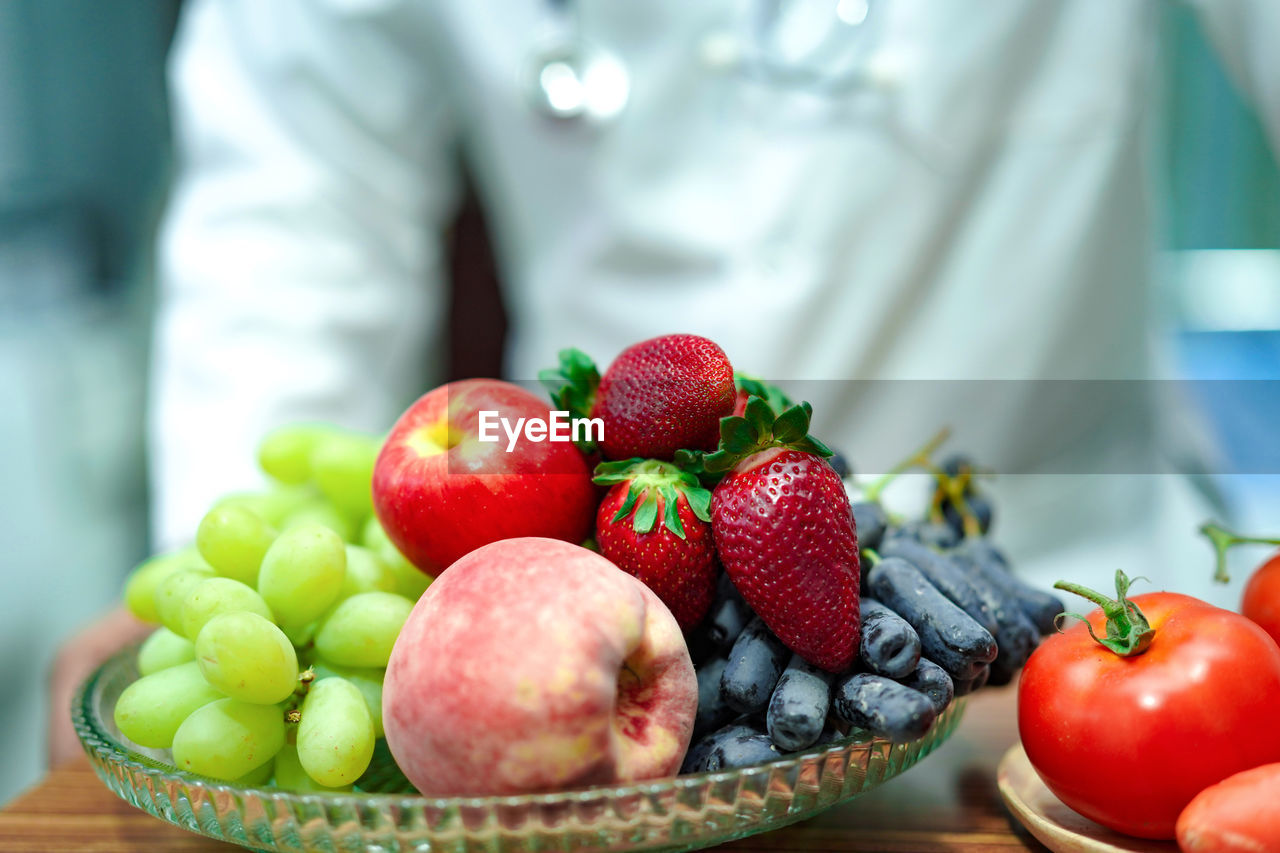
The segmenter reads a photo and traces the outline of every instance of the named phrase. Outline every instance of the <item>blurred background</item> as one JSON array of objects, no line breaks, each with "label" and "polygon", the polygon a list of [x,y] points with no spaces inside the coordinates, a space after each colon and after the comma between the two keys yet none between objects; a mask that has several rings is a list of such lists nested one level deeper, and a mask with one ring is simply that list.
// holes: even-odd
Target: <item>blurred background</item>
[{"label": "blurred background", "polygon": [[[181,11],[178,0],[105,3],[94,0],[0,0],[0,478],[0,562],[6,587],[0,601],[0,755],[0,803],[37,779],[44,769],[47,670],[60,641],[117,599],[124,574],[149,552],[143,417],[153,288],[153,242],[172,167],[165,82],[165,57]],[[1236,93],[1188,9],[1162,3],[1162,118],[1156,138],[1155,181],[1164,214],[1157,311],[1178,375],[1191,378],[1280,379],[1280,174],[1256,118]],[[467,202],[452,235],[449,376],[496,375],[500,369],[504,322],[482,217],[474,202]],[[1278,412],[1261,411],[1242,386],[1198,400],[1226,451],[1273,439]],[[1280,478],[1240,475],[1214,478],[1239,528],[1280,533]],[[1238,555],[1247,564],[1259,555]]]}]

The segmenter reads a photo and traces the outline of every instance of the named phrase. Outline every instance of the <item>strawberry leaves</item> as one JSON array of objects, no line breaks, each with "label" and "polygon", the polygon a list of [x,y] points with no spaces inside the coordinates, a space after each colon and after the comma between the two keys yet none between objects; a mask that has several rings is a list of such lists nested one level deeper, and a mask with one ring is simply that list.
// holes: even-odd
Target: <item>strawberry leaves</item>
[{"label": "strawberry leaves", "polygon": [[753,454],[772,447],[784,447],[814,454],[825,458],[832,455],[832,451],[816,438],[808,434],[812,411],[810,404],[805,402],[791,406],[775,416],[774,411],[767,400],[754,395],[749,399],[743,416],[722,418],[720,424],[721,442],[717,451],[702,458],[702,464],[705,471],[712,473],[727,471],[742,460]]},{"label": "strawberry leaves", "polygon": [[572,418],[588,418],[590,414],[601,378],[598,368],[590,357],[576,348],[566,348],[558,353],[559,364],[557,368],[544,369],[538,372],[538,380],[548,392],[553,402],[558,408],[569,412]]},{"label": "strawberry leaves", "polygon": [[781,389],[762,380],[740,373],[735,372],[734,377],[736,387],[751,396],[758,397],[764,399],[775,413],[780,413],[791,407],[793,403]]},{"label": "strawberry leaves", "polygon": [[629,484],[627,496],[610,521],[613,525],[621,523],[631,514],[633,528],[637,534],[647,534],[656,528],[659,515],[659,498],[661,503],[662,524],[680,539],[686,539],[684,525],[679,516],[679,499],[683,496],[690,509],[699,520],[709,523],[711,492],[700,485],[697,475],[672,463],[649,459],[633,458],[625,460],[604,462],[597,466],[593,481],[601,485]]}]

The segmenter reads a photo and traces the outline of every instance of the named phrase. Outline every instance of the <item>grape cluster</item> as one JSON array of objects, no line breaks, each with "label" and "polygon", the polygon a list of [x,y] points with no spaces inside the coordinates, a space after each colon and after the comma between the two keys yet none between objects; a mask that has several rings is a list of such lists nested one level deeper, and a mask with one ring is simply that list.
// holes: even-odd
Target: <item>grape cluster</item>
[{"label": "grape cluster", "polygon": [[125,604],[139,619],[160,625],[143,643],[136,658],[140,678],[125,689],[116,704],[114,721],[123,735],[142,747],[171,750],[173,764],[183,770],[244,785],[274,784],[296,791],[350,790],[367,769],[382,731],[381,704],[382,684],[391,649],[417,598],[431,581],[394,549],[372,513],[369,483],[381,440],[320,425],[297,425],[272,431],[260,445],[259,465],[274,483],[268,491],[231,495],[217,502],[200,521],[193,545],[146,561],[133,572],[125,585]]},{"label": "grape cluster", "polygon": [[680,772],[687,773],[722,770],[754,764],[823,745],[860,732],[902,743],[923,736],[955,698],[988,685],[1008,684],[1062,611],[1060,600],[1017,579],[1002,552],[986,537],[993,518],[992,503],[972,484],[971,464],[960,456],[935,469],[938,487],[925,519],[894,519],[874,495],[851,505],[862,555],[861,639],[858,659],[850,669],[838,675],[820,670],[790,652],[753,612],[725,574],[720,577],[715,604],[690,641],[698,677],[699,701],[693,741]]}]

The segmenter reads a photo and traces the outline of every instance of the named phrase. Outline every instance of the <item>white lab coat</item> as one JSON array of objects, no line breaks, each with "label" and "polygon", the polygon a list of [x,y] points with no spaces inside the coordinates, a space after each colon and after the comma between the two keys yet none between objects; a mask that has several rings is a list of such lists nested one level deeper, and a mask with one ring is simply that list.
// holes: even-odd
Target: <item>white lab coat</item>
[{"label": "white lab coat", "polygon": [[[171,59],[179,172],[162,237],[152,416],[156,534],[162,545],[187,539],[214,495],[258,482],[252,448],[269,426],[313,417],[378,431],[438,379],[442,329],[441,238],[458,197],[457,152],[464,152],[476,177],[497,246],[512,329],[506,372],[528,380],[564,346],[579,346],[603,363],[632,341],[670,330],[711,336],[745,371],[779,380],[1149,378],[1149,289],[1152,223],[1145,160],[1153,97],[1159,0],[886,0],[857,85],[835,97],[752,75],[734,60],[753,51],[748,2],[576,0],[584,40],[614,55],[629,75],[625,108],[610,121],[554,121],[528,108],[530,63],[558,14],[546,0],[453,3],[404,0],[197,0],[188,6]],[[1043,581],[1061,569],[1095,582],[1118,567],[1153,576],[1189,554],[1195,510],[1160,477],[1024,476],[1004,481],[1000,536],[1019,557],[1041,560]],[[1270,0],[1205,0],[1201,12],[1276,139],[1280,139],[1280,4]],[[909,448],[949,419],[945,390],[936,410],[905,422],[893,400],[909,385],[873,389],[834,382],[816,389],[821,432],[857,460],[863,443]],[[1027,433],[1014,392],[985,426],[998,445],[1036,449],[1045,437]],[[1174,558],[1155,551],[1175,531]]]}]

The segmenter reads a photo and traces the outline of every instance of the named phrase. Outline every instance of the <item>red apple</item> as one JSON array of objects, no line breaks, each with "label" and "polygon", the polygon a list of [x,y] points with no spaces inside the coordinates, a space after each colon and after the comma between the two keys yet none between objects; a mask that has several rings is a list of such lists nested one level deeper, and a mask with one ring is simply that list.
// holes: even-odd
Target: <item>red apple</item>
[{"label": "red apple", "polygon": [[689,653],[676,619],[651,590],[603,557],[582,547],[540,537],[500,541],[469,553],[427,589],[408,618],[393,649],[384,682],[383,717],[386,739],[400,769],[427,796],[504,795],[627,782],[676,774],[688,745],[697,708],[697,683]]},{"label": "red apple", "polygon": [[[417,568],[435,576],[467,553],[485,544],[512,537],[543,536],[578,543],[590,536],[597,496],[586,461],[572,441],[537,440],[522,429],[516,438],[496,423],[504,418],[509,426],[551,421],[551,406],[532,393],[511,383],[488,379],[473,379],[443,385],[420,398],[400,417],[383,446],[375,464],[372,485],[375,512],[389,539]],[[482,431],[481,412],[495,412],[485,418],[488,428]]]}]

